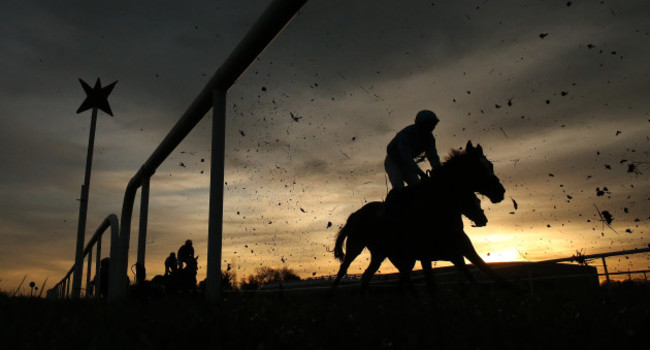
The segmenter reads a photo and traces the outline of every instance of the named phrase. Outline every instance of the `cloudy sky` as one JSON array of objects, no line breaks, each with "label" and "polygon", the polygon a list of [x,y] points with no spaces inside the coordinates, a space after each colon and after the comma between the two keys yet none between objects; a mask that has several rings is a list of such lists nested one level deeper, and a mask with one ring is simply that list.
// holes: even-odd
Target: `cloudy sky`
[{"label": "cloudy sky", "polygon": [[[650,243],[650,98],[650,21],[650,4],[643,0],[625,1],[387,1],[312,0],[229,91],[227,107],[226,168],[223,257],[242,279],[260,266],[291,267],[304,277],[334,274],[338,265],[329,252],[337,229],[364,202],[384,199],[387,190],[383,164],[386,143],[422,109],[433,109],[442,120],[434,132],[441,157],[470,140],[483,146],[507,190],[505,202],[497,204],[482,201],[490,221],[486,228],[466,228],[481,256],[488,260],[537,260],[644,247]],[[0,290],[15,289],[24,276],[40,285],[47,277],[50,288],[73,265],[80,192],[86,157],[91,112],[75,113],[85,96],[78,79],[93,83],[98,76],[104,85],[119,81],[109,99],[115,118],[100,112],[97,126],[87,229],[87,239],[109,213],[120,214],[125,187],[270,1],[127,1],[95,2],[7,0],[0,5],[0,169]],[[205,276],[211,119],[210,112],[152,177],[146,264],[149,277],[162,272],[164,257],[191,238],[200,257],[199,278]],[[648,256],[611,261],[621,270],[649,267]],[[364,254],[349,272],[360,273],[368,263]],[[598,211],[608,211],[613,217],[610,228],[602,222]],[[136,206],[131,247],[136,248],[137,210]],[[388,262],[380,270],[393,271]]]}]

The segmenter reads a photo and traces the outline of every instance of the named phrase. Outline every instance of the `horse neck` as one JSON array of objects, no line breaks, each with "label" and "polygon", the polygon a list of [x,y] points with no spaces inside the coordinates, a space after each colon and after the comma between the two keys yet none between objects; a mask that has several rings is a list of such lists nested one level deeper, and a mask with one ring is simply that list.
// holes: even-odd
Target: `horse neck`
[{"label": "horse neck", "polygon": [[444,163],[434,174],[440,182],[445,184],[458,190],[473,192],[477,191],[476,185],[471,181],[471,177],[463,163],[465,157],[461,155]]},{"label": "horse neck", "polygon": [[450,161],[446,162],[439,168],[432,172],[431,177],[415,184],[398,190],[392,189],[387,196],[387,201],[393,203],[429,203],[432,195],[436,197],[445,197],[451,199],[457,208],[461,206],[458,198],[469,192],[474,192],[477,190],[472,187],[472,183],[469,179],[461,163],[462,159],[453,159]]},{"label": "horse neck", "polygon": [[432,180],[437,183],[442,184],[447,187],[451,187],[455,189],[462,189],[466,182],[466,177],[463,173],[458,171],[455,167],[442,165],[437,171],[433,173]]}]

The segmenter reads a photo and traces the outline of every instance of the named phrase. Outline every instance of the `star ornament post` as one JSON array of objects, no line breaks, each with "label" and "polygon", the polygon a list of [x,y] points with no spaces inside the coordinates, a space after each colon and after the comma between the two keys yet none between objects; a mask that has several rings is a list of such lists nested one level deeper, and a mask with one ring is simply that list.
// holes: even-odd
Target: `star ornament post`
[{"label": "star ornament post", "polygon": [[88,199],[93,152],[97,114],[99,109],[111,116],[114,116],[107,99],[117,82],[116,81],[104,87],[101,86],[100,78],[98,78],[93,88],[80,78],[79,80],[87,96],[78,109],[76,114],[92,109],[92,114],[87,157],[84,182],[81,189],[80,205],[77,236],[77,240],[75,254],[75,265],[72,288],[72,298],[79,298],[81,291],[81,284],[83,268],[83,252],[85,240],[85,231],[88,203]]},{"label": "star ornament post", "polygon": [[113,117],[112,111],[108,102],[107,97],[112,91],[117,82],[116,81],[102,88],[99,77],[92,89],[86,82],[79,78],[79,80],[86,94],[86,98],[76,112],[78,114],[89,109],[93,108],[93,114],[96,113],[95,109],[99,109]]}]

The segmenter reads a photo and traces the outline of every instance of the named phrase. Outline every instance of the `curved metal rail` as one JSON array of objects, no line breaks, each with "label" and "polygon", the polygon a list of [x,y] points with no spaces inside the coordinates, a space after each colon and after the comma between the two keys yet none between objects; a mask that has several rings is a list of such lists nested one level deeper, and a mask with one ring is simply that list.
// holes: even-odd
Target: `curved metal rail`
[{"label": "curved metal rail", "polygon": [[[111,230],[111,236],[110,257],[117,257],[119,253],[118,249],[119,235],[119,222],[118,217],[114,214],[109,214],[103,221],[96,230],[83,251],[80,261],[82,265],[84,260],[88,256],[87,265],[86,292],[86,296],[92,296],[91,279],[93,247],[96,247],[95,286],[94,290],[98,290],[103,283],[109,283],[109,287],[113,286],[117,287],[118,285],[115,281],[120,278],[117,270],[109,276],[109,281],[101,281],[100,267],[102,238],[103,235],[110,226]],[[62,280],[47,292],[47,298],[69,298],[71,295],[71,277],[76,267],[75,263]],[[115,291],[109,289],[109,295]]]}]

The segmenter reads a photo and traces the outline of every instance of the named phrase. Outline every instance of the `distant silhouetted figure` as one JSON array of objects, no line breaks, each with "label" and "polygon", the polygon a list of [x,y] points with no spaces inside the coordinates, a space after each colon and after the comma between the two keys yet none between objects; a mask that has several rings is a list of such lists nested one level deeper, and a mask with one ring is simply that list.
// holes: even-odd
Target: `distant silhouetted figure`
[{"label": "distant silhouetted figure", "polygon": [[414,124],[408,126],[401,130],[390,142],[387,147],[387,155],[384,163],[386,172],[393,188],[403,188],[405,181],[409,186],[426,177],[426,173],[416,164],[415,159],[424,153],[431,166],[432,170],[436,169],[441,166],[440,159],[437,153],[435,143],[435,139],[432,133],[439,121],[435,113],[429,110],[423,110],[417,113]]},{"label": "distant silhouetted figure", "polygon": [[165,263],[165,271],[164,276],[167,276],[176,272],[178,267],[178,262],[176,258],[176,254],[174,252],[170,252],[170,255],[166,258]]},{"label": "distant silhouetted figure", "polygon": [[110,258],[106,257],[100,261],[100,272],[99,276],[95,276],[95,286],[96,290],[102,298],[106,299],[108,294],[109,273],[110,267]]},{"label": "distant silhouetted figure", "polygon": [[192,246],[192,241],[190,240],[186,240],[185,244],[179,248],[177,255],[178,263],[178,267],[179,269],[183,269],[183,262],[187,265],[190,260],[190,258],[194,259],[194,250]]}]

